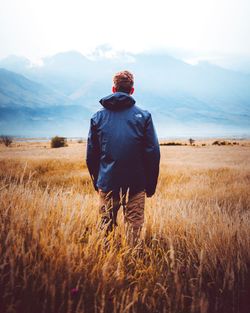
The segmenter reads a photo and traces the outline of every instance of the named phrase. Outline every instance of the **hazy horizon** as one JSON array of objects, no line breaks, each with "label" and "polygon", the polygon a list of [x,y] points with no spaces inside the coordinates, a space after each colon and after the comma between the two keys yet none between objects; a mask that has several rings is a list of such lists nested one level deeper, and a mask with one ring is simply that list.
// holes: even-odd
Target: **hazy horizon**
[{"label": "hazy horizon", "polygon": [[1,44],[0,59],[13,55],[24,56],[36,63],[43,58],[62,52],[74,50],[86,55],[93,54],[100,46],[110,46],[110,58],[118,52],[135,54],[145,52],[167,52],[171,55],[192,64],[202,60],[207,60],[212,63],[229,68],[250,69],[250,43],[249,39],[250,23],[250,2],[246,0],[194,0],[186,1],[182,0],[172,1],[158,0],[141,3],[128,0],[125,5],[122,1],[108,0],[104,2],[96,0],[87,0],[83,2],[79,0],[69,1],[29,0],[17,1],[2,1],[0,16],[0,38]]},{"label": "hazy horizon", "polygon": [[145,50],[141,52],[128,52],[121,50],[115,50],[110,44],[106,43],[95,47],[91,52],[85,53],[74,49],[56,52],[55,54],[42,56],[44,57],[34,59],[24,55],[12,53],[0,58],[0,62],[12,58],[16,58],[26,60],[30,63],[30,66],[35,67],[42,67],[45,59],[58,55],[72,52],[75,53],[79,53],[83,56],[91,60],[105,59],[110,60],[123,60],[128,63],[133,63],[133,57],[143,54],[150,55],[168,55],[172,57],[180,60],[188,64],[192,65],[196,65],[202,62],[207,62],[214,65],[227,69],[237,71],[248,74],[250,74],[250,55],[239,55],[235,54],[219,55],[210,55],[206,53],[196,53],[196,52],[179,49],[170,48]]},{"label": "hazy horizon", "polygon": [[135,97],[138,104],[152,113],[160,136],[193,136],[197,134],[202,136],[241,135],[250,134],[250,43],[249,39],[250,27],[250,2],[246,0],[178,0],[174,1],[162,0],[138,2],[130,0],[125,2],[112,0],[103,1],[97,0],[53,0],[15,0],[9,1],[5,0],[1,2],[0,21],[0,67],[9,71],[0,70],[0,124],[1,132],[22,135],[40,136],[54,134],[56,130],[59,135],[76,136],[87,133],[90,115],[99,108],[99,99],[111,92],[112,76],[117,71],[127,69],[135,74]]}]

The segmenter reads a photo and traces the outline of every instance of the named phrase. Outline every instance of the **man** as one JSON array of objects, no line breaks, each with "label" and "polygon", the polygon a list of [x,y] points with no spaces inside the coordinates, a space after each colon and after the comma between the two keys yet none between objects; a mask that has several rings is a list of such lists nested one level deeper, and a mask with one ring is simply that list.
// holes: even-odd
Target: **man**
[{"label": "man", "polygon": [[[158,140],[155,131],[150,113],[135,106],[135,101],[132,95],[134,91],[134,79],[132,74],[128,71],[123,71],[116,74],[113,78],[114,85],[112,89],[113,94],[107,96],[99,100],[103,108],[92,116],[88,138],[86,162],[96,191],[98,191],[100,201],[101,225],[108,233],[117,225],[116,220],[119,208],[122,204],[127,233],[127,239],[130,244],[135,245],[138,239],[144,220],[145,193],[150,198],[155,192],[159,171],[160,152]],[[126,194],[128,199],[126,203]]]}]

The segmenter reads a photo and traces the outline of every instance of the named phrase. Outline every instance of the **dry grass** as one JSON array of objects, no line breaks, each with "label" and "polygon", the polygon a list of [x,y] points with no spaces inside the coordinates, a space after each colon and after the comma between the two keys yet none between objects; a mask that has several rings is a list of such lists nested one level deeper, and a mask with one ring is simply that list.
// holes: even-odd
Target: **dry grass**
[{"label": "dry grass", "polygon": [[250,149],[248,144],[236,146],[162,147],[161,172],[157,193],[153,198],[147,200],[145,209],[146,219],[142,236],[143,241],[140,248],[132,249],[126,245],[122,217],[119,215],[119,226],[111,240],[110,250],[103,249],[102,235],[98,231],[98,198],[91,185],[84,162],[85,144],[70,144],[68,148],[50,149],[41,143],[31,144],[24,143],[9,148],[0,147],[0,225],[1,229],[0,254],[0,312],[36,313],[111,312],[138,312],[142,313],[171,312],[219,312],[231,313],[249,312],[250,274],[250,193],[249,189],[250,173]]}]

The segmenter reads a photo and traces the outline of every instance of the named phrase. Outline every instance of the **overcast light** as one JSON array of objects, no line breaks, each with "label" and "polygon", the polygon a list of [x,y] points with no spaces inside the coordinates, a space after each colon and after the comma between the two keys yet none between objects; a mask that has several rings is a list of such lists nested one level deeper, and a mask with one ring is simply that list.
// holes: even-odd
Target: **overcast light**
[{"label": "overcast light", "polygon": [[62,51],[77,50],[83,53],[89,53],[98,45],[108,43],[116,49],[137,52],[154,49],[161,49],[172,48],[209,54],[250,54],[250,42],[249,38],[250,28],[250,0],[180,0],[168,1],[164,0],[142,1],[128,0],[124,1],[110,0],[70,0],[1,0],[0,21],[0,37],[1,43],[0,58],[13,54],[22,55],[34,59]]}]

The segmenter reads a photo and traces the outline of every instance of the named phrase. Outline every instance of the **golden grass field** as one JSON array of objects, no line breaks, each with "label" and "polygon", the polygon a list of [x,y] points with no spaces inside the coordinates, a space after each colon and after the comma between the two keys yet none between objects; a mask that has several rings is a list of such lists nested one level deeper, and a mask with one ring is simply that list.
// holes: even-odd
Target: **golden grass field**
[{"label": "golden grass field", "polygon": [[10,148],[0,145],[0,223],[1,231],[0,254],[0,313],[7,313],[100,313],[133,313],[169,313],[205,312],[220,313],[250,313],[250,162],[250,141],[239,141],[239,145],[231,146],[212,146],[212,140],[207,140],[205,146],[201,146],[202,142],[195,142],[196,146],[162,146],[160,175],[156,195],[146,200],[145,223],[140,246],[133,249],[126,244],[122,213],[119,217],[119,225],[111,241],[110,250],[104,250],[102,234],[98,230],[98,196],[92,187],[85,164],[85,153],[86,143],[69,142],[69,146],[64,148],[50,149],[49,143],[35,142],[31,143],[25,142],[14,143]]}]

